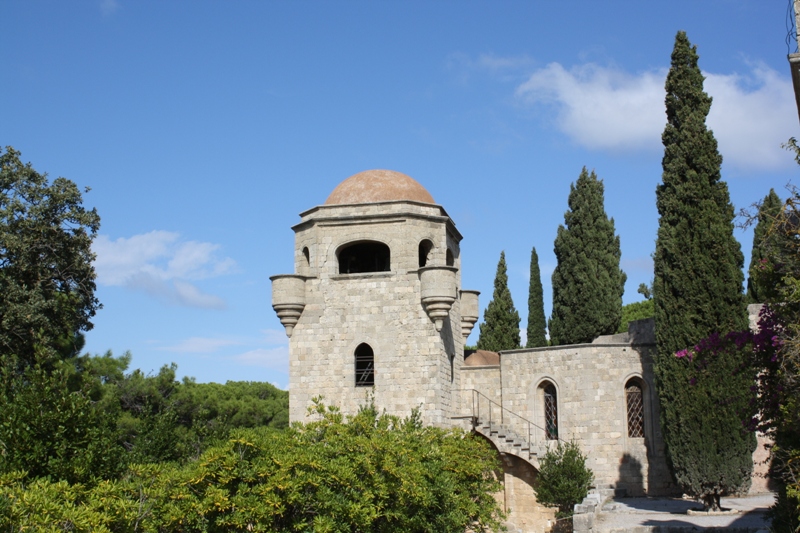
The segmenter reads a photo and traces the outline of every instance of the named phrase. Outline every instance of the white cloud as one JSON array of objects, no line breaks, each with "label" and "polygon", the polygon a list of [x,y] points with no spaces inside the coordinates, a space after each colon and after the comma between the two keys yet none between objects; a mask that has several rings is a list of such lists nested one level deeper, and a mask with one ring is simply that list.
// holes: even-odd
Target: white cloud
[{"label": "white cloud", "polygon": [[108,16],[118,11],[121,6],[117,0],[100,0],[100,7],[101,11],[104,16]]},{"label": "white cloud", "polygon": [[538,104],[555,105],[557,112],[556,122],[558,127],[580,145],[593,149],[627,150],[632,149],[654,149],[660,144],[660,132],[666,120],[663,107],[665,71],[647,72],[634,76],[613,68],[606,68],[591,64],[575,67],[568,71],[558,63],[552,63],[534,72],[529,79],[517,88],[516,94],[523,102],[534,105]]},{"label": "white cloud", "polygon": [[[587,64],[574,67],[568,70],[557,62],[535,71],[517,88],[516,95],[525,104],[554,109],[556,126],[579,145],[596,150],[625,151],[649,150],[656,151],[661,149],[660,137],[666,121],[664,106],[664,83],[667,71],[663,69],[631,74],[616,68]],[[706,74],[705,89],[714,99],[708,122],[719,143],[720,150],[727,164],[746,169],[772,169],[788,166],[792,163],[780,147],[792,134],[796,118],[792,88],[788,78],[763,65],[753,65],[747,75]]]},{"label": "white cloud", "polygon": [[769,170],[793,166],[794,162],[781,147],[795,132],[797,113],[794,94],[790,79],[763,65],[755,65],[747,76],[735,74],[729,75],[707,74],[705,89],[714,98],[707,122],[713,130],[725,161],[741,168]]},{"label": "white cloud", "polygon": [[505,57],[498,56],[491,54],[481,54],[474,63],[474,67],[495,71],[503,71],[514,70],[530,66],[533,62],[531,58],[527,56]]},{"label": "white cloud", "polygon": [[462,83],[467,83],[474,73],[489,72],[494,76],[505,81],[518,81],[533,64],[533,60],[526,55],[509,57],[498,56],[491,54],[481,54],[477,58],[473,58],[463,53],[458,52],[449,55],[446,59],[446,67],[456,75],[456,79]]},{"label": "white cloud", "polygon": [[621,269],[627,273],[636,272],[647,272],[652,273],[654,268],[653,260],[651,256],[644,256],[642,257],[637,257],[629,259],[624,257],[621,260]]},{"label": "white cloud", "polygon": [[289,362],[289,355],[288,346],[280,346],[272,348],[262,348],[251,350],[233,357],[234,360],[241,364],[249,366],[255,366],[289,373],[288,372]]},{"label": "white cloud", "polygon": [[265,342],[269,345],[288,345],[288,338],[284,329],[279,330],[273,329],[266,329],[261,331],[265,338]]},{"label": "white cloud", "polygon": [[142,291],[169,303],[200,308],[224,308],[225,302],[219,297],[204,293],[188,280],[196,281],[226,274],[234,270],[236,262],[229,258],[219,258],[216,253],[220,246],[216,244],[193,241],[181,241],[178,233],[163,231],[153,231],[148,233],[113,240],[101,234],[94,240],[93,249],[97,257],[94,263],[100,285],[121,286]]},{"label": "white cloud", "polygon": [[176,304],[191,307],[214,309],[224,309],[226,305],[225,301],[219,297],[204,293],[200,289],[193,285],[183,281],[176,280],[172,282],[173,291],[170,294],[170,301]]},{"label": "white cloud", "polygon": [[219,349],[228,346],[241,344],[240,342],[229,339],[220,338],[192,337],[181,341],[175,345],[159,348],[159,350],[180,353],[211,353],[215,352]]}]

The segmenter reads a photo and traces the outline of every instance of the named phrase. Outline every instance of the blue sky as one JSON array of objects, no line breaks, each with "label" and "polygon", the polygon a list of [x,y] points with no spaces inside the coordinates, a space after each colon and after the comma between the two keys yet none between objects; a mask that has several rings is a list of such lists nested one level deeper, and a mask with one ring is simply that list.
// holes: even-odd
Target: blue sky
[{"label": "blue sky", "polygon": [[[787,61],[787,0],[704,0],[576,2],[379,1],[159,2],[118,0],[51,2],[3,1],[0,144],[14,146],[36,169],[92,188],[84,202],[98,209],[103,224],[96,242],[99,310],[85,347],[92,353],[133,353],[132,366],[150,372],[171,361],[199,381],[256,380],[288,386],[287,340],[270,304],[270,275],[292,272],[293,226],[300,212],[322,203],[338,183],[359,171],[376,168],[394,169],[416,178],[449,213],[462,233],[463,288],[481,290],[481,310],[488,304],[500,251],[506,251],[510,289],[525,326],[530,250],[538,249],[549,316],[554,237],[567,207],[569,188],[585,165],[604,180],[606,211],[615,221],[622,245],[622,267],[628,275],[624,302],[639,301],[638,284],[650,281],[657,222],[654,191],[661,178],[664,81],[676,32],[684,29],[698,50],[708,92],[714,99],[709,120],[724,159],[723,174],[737,210],[763,198],[772,187],[782,196],[798,169],[780,143],[800,134]],[[737,230],[736,234],[749,261],[752,231]],[[477,325],[468,342],[477,342]]]}]

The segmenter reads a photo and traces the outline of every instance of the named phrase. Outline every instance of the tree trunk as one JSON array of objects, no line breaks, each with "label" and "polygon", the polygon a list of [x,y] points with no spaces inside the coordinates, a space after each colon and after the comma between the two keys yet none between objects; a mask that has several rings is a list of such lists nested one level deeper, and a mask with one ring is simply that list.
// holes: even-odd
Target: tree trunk
[{"label": "tree trunk", "polygon": [[703,495],[704,511],[721,511],[720,502],[720,494],[718,493],[708,494],[704,496]]}]

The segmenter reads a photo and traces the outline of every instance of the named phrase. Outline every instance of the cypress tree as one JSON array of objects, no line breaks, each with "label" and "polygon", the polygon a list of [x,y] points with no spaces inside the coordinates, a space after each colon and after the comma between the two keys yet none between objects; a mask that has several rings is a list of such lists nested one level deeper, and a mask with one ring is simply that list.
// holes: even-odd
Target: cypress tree
[{"label": "cypress tree", "polygon": [[589,174],[584,166],[576,183],[571,185],[568,202],[570,210],[565,213],[565,226],[559,226],[554,248],[558,263],[552,277],[553,295],[553,309],[549,324],[550,340],[552,345],[558,345],[590,342],[598,336],[615,333],[620,324],[622,312],[622,296],[627,275],[619,268],[621,253],[619,236],[615,236],[614,221],[608,218],[604,208],[604,186],[593,171]]},{"label": "cypress tree", "polygon": [[547,346],[546,329],[546,320],[544,312],[543,291],[537,253],[534,246],[531,253],[530,276],[528,306],[528,313],[527,336],[526,348],[530,348]]},{"label": "cypress tree", "polygon": [[756,225],[754,229],[753,244],[748,272],[747,291],[747,299],[749,303],[763,303],[769,300],[773,300],[777,295],[776,288],[781,279],[773,279],[769,276],[765,276],[766,264],[769,258],[774,255],[772,248],[777,247],[776,239],[770,237],[772,226],[782,212],[783,204],[779,196],[775,192],[773,188],[763,200],[759,206]]},{"label": "cypress tree", "polygon": [[501,253],[494,282],[493,297],[484,312],[484,321],[480,326],[480,335],[477,345],[478,349],[498,352],[502,350],[516,349],[520,347],[519,321],[519,315],[514,306],[508,286],[507,268],[504,253]]},{"label": "cypress tree", "polygon": [[[662,136],[664,147],[662,183],[657,187],[657,206],[660,217],[654,262],[654,298],[657,352],[655,370],[661,406],[663,432],[674,474],[685,492],[703,498],[707,508],[718,507],[720,494],[737,491],[749,483],[755,437],[743,432],[741,414],[730,406],[739,404],[738,396],[749,392],[735,380],[719,380],[715,389],[711,379],[692,384],[690,358],[674,355],[713,334],[744,330],[749,326],[742,292],[743,276],[743,255],[733,235],[734,212],[725,182],[721,180],[721,158],[713,133],[706,128],[705,120],[712,100],[703,90],[703,76],[698,66],[698,55],[683,31],[676,36],[671,65],[666,82],[666,108],[668,121]],[[705,397],[713,399],[711,408],[708,401],[696,401]],[[720,361],[718,367],[735,368]]]}]

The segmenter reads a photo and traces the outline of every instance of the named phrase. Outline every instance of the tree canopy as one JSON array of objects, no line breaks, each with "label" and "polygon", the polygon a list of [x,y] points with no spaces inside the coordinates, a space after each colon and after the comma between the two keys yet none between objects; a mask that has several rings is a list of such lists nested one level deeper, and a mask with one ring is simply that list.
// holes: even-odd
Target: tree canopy
[{"label": "tree canopy", "polygon": [[528,305],[527,340],[525,348],[529,348],[547,346],[546,327],[546,320],[544,310],[543,293],[538,256],[534,247],[531,252],[530,275]]},{"label": "tree canopy", "polygon": [[553,345],[587,343],[601,335],[613,334],[619,326],[622,312],[622,297],[627,276],[619,267],[621,255],[619,236],[615,235],[614,220],[608,218],[604,208],[604,186],[593,170],[590,174],[584,166],[576,183],[570,185],[569,209],[565,214],[565,225],[559,226],[554,248],[558,263],[552,275],[553,307],[549,325],[550,340]]},{"label": "tree canopy", "polygon": [[498,530],[503,515],[493,494],[502,488],[493,473],[498,466],[496,452],[482,439],[454,430],[422,426],[417,416],[402,419],[378,413],[374,407],[366,406],[358,414],[346,419],[337,410],[317,404],[313,421],[278,432],[264,428],[235,430],[228,438],[204,452],[199,459],[183,465],[168,464],[132,465],[122,479],[90,487],[46,480],[27,482],[15,473],[0,477],[0,527],[35,528],[59,522],[64,530],[120,532],[137,531],[271,532],[308,531],[339,533],[358,531],[411,533]]},{"label": "tree canopy", "polygon": [[507,269],[504,252],[502,252],[498,263],[494,285],[493,297],[484,312],[484,321],[480,326],[480,333],[477,345],[478,349],[498,352],[504,350],[520,348],[519,315],[514,306],[508,286]]},{"label": "tree canopy", "polygon": [[[759,413],[753,420],[754,428],[768,434],[775,440],[771,455],[771,476],[778,484],[776,504],[771,510],[773,529],[777,531],[797,531],[800,527],[800,190],[792,186],[787,198],[774,215],[772,210],[759,209],[758,223],[769,228],[761,247],[764,254],[756,271],[752,275],[757,285],[773,284],[765,296],[766,303],[759,317],[759,330],[756,336],[754,355],[754,367],[758,369],[756,386],[753,391],[753,402],[759,407]],[[800,147],[793,137],[785,146],[793,152],[796,162],[800,165]]]},{"label": "tree canopy", "polygon": [[[735,412],[742,384],[732,379],[715,385],[724,389],[715,393],[711,403],[690,401],[698,389],[690,385],[692,366],[674,355],[711,335],[746,330],[748,323],[742,290],[743,278],[743,255],[733,235],[734,212],[725,182],[721,178],[721,158],[713,134],[705,124],[712,100],[703,90],[703,76],[699,68],[697,53],[684,32],[678,32],[672,54],[671,67],[666,80],[666,99],[667,123],[662,136],[664,147],[662,183],[656,188],[657,206],[660,217],[654,260],[655,276],[653,290],[657,351],[655,370],[662,411],[662,425],[667,449],[675,475],[688,493],[703,497],[707,507],[718,507],[720,494],[739,491],[751,473],[739,467],[743,464],[753,465],[750,456],[755,446],[755,436],[742,432],[740,413]],[[712,409],[719,427],[711,432],[700,411]],[[734,354],[720,354],[719,371],[732,369]],[[732,437],[721,450],[716,440],[722,434]]]},{"label": "tree canopy", "polygon": [[91,245],[99,227],[100,219],[95,209],[88,210],[82,206],[82,195],[76,184],[66,178],[58,178],[49,183],[46,174],[40,174],[28,163],[23,165],[19,152],[7,146],[4,153],[0,149],[0,352],[6,365],[13,364],[19,369],[32,365],[38,357],[56,358],[80,333],[92,329],[91,319],[100,306],[95,294],[95,275]]},{"label": "tree canopy", "polygon": [[[784,241],[781,237],[777,222],[783,211],[783,203],[774,190],[770,189],[769,194],[763,199],[759,205],[756,224],[754,231],[751,258],[748,271],[747,290],[747,300],[751,303],[763,303],[767,301],[774,301],[781,283],[782,270],[776,260],[783,254],[775,248],[783,245]],[[771,273],[766,275],[767,262],[772,258]]]}]

